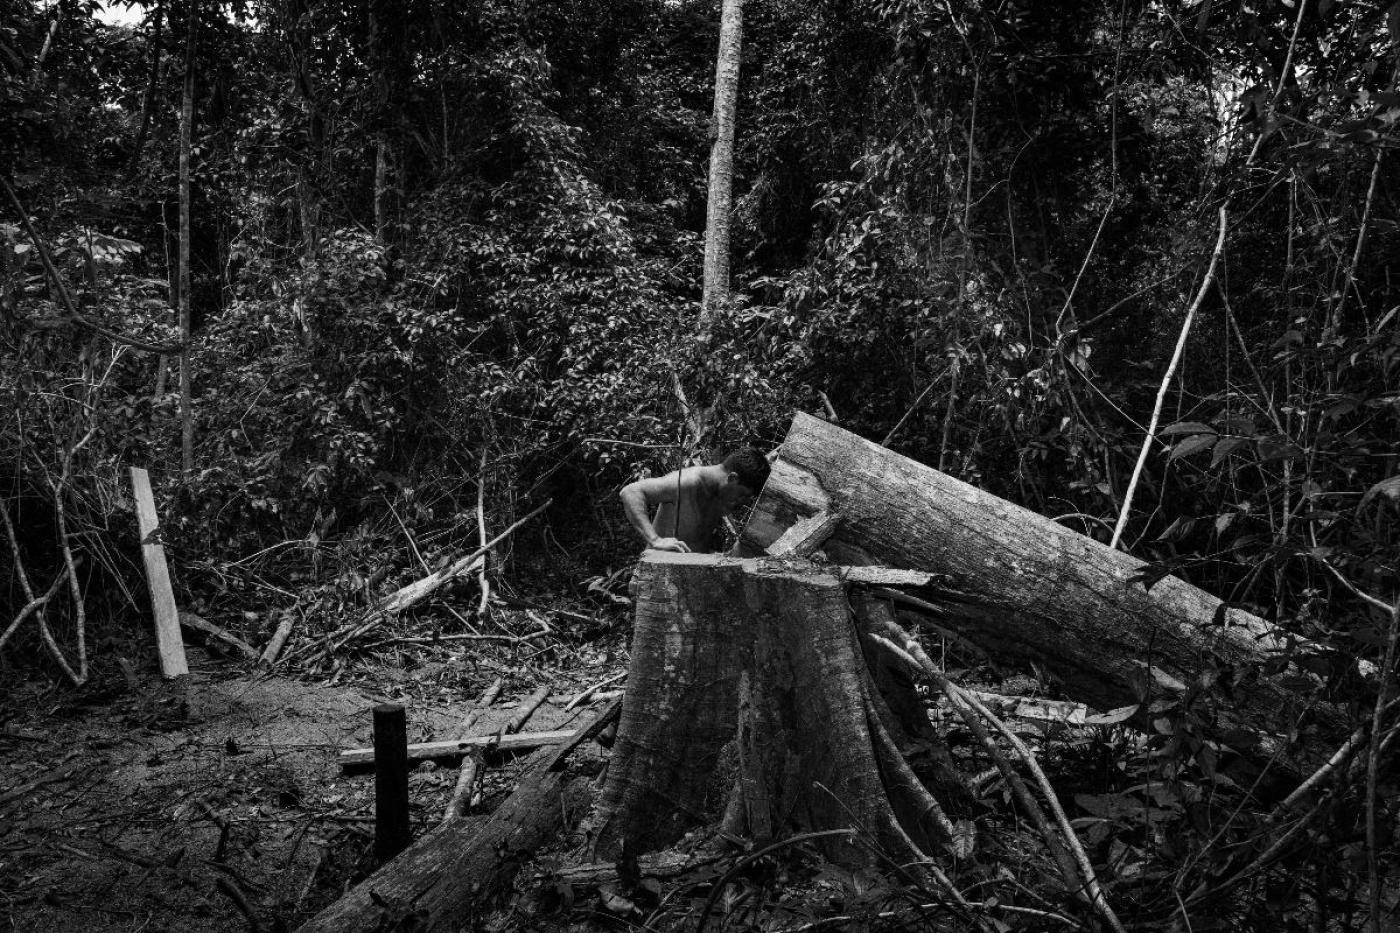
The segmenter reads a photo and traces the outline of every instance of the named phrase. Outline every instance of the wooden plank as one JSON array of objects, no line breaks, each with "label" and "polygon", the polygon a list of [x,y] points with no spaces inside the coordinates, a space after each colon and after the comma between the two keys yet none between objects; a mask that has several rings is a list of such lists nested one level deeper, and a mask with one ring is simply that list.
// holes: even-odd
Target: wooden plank
[{"label": "wooden plank", "polygon": [[809,516],[798,520],[775,541],[766,548],[768,555],[776,557],[791,557],[806,558],[816,551],[835,531],[842,521],[842,515],[838,512],[821,511]]},{"label": "wooden plank", "polygon": [[[505,751],[517,751],[564,743],[574,737],[575,730],[546,731],[497,736],[496,734],[466,737],[462,739],[409,744],[408,757],[410,761],[462,756],[469,753],[471,749],[490,746]],[[339,761],[342,766],[364,765],[373,763],[375,759],[374,748],[358,748],[341,751]]]},{"label": "wooden plank", "polygon": [[880,587],[896,587],[903,586],[919,588],[934,585],[939,579],[933,574],[921,571],[871,566],[837,567],[838,576],[845,582]]},{"label": "wooden plank", "polygon": [[145,565],[154,613],[156,639],[163,677],[170,678],[188,674],[188,667],[179,626],[179,615],[169,575],[164,549],[158,538],[159,524],[148,473],[144,468],[132,467],[130,471]]}]

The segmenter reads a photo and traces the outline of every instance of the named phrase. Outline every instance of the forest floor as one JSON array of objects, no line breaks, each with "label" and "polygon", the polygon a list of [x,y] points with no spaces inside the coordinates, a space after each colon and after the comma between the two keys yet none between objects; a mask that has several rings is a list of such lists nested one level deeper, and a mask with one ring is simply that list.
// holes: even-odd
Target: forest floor
[{"label": "forest floor", "polygon": [[[396,702],[407,707],[409,742],[452,738],[486,686],[501,676],[505,689],[471,731],[490,735],[509,719],[518,701],[545,683],[553,689],[549,699],[528,719],[526,732],[568,728],[592,712],[588,703],[564,712],[573,693],[625,670],[625,630],[615,627],[603,637],[580,645],[561,638],[552,658],[521,663],[514,647],[491,645],[453,652],[416,646],[353,659],[328,680],[314,681],[253,672],[248,663],[189,647],[191,675],[183,694],[160,678],[154,663],[125,675],[115,661],[99,665],[82,691],[37,678],[0,687],[0,918],[13,930],[148,933],[179,931],[292,930],[338,897],[373,868],[374,779],[372,771],[345,772],[336,758],[340,750],[371,745],[371,710],[377,703]],[[456,781],[454,762],[417,764],[409,775],[414,837],[438,822]],[[488,811],[509,793],[521,762],[490,761],[477,813]]]}]

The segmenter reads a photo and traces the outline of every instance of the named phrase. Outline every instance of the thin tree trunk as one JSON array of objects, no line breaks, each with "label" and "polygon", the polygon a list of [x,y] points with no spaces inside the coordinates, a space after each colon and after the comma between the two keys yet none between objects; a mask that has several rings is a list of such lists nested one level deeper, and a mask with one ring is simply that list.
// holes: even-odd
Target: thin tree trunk
[{"label": "thin tree trunk", "polygon": [[724,0],[723,4],[716,71],[715,98],[712,122],[712,146],[710,163],[701,324],[703,330],[708,328],[716,310],[729,299],[730,261],[730,236],[733,176],[733,158],[742,38],[742,0]]},{"label": "thin tree trunk", "polygon": [[190,162],[194,93],[194,54],[198,4],[191,3],[186,41],[185,70],[180,125],[179,158],[179,197],[180,225],[178,255],[178,313],[182,346],[180,354],[181,434],[182,468],[186,475],[193,472],[193,419],[192,415],[190,346],[191,330],[190,295]]},{"label": "thin tree trunk", "polygon": [[163,17],[163,6],[158,1],[152,10],[151,34],[148,40],[150,47],[150,63],[147,86],[143,99],[142,116],[134,144],[128,174],[133,177],[138,169],[151,122],[159,87],[161,56],[161,41]]}]

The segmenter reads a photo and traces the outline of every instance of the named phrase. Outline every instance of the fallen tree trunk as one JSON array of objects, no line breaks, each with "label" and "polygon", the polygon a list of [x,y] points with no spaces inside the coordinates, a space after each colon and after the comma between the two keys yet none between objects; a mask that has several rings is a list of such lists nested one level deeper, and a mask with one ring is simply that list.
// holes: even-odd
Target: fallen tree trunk
[{"label": "fallen tree trunk", "polygon": [[[940,615],[940,622],[1001,661],[1039,667],[1057,677],[1067,695],[1101,709],[1128,706],[1148,693],[1160,697],[1182,692],[1209,672],[1256,670],[1288,646],[1272,626],[1173,576],[1147,587],[1141,581],[1142,561],[821,420],[798,413],[740,538],[739,554],[761,554],[796,523],[822,513],[842,515],[820,547],[832,560],[848,564],[879,564],[934,573],[939,581],[922,595]],[[1237,689],[1235,703],[1216,710],[1218,732],[1242,751],[1289,754],[1286,738],[1312,722],[1330,739],[1346,733],[1337,708],[1299,694],[1289,683],[1260,674]],[[1319,755],[1307,750],[1291,763],[1302,767]]]},{"label": "fallen tree trunk", "polygon": [[381,930],[450,931],[471,929],[517,872],[529,854],[543,842],[568,831],[587,808],[589,782],[550,769],[555,756],[547,749],[536,753],[517,790],[495,811],[482,821],[455,820],[441,824],[300,928],[298,933],[376,933]]},{"label": "fallen tree trunk", "polygon": [[826,856],[845,863],[868,862],[876,848],[897,865],[919,861],[948,842],[952,827],[936,801],[900,756],[893,735],[905,735],[865,660],[843,581],[837,573],[807,562],[733,559],[710,554],[679,554],[651,551],[642,556],[634,582],[638,598],[631,667],[613,757],[590,824],[596,854],[604,858],[663,849],[690,828],[725,816],[725,825],[761,841],[797,833],[850,828],[852,835],[825,837]]}]

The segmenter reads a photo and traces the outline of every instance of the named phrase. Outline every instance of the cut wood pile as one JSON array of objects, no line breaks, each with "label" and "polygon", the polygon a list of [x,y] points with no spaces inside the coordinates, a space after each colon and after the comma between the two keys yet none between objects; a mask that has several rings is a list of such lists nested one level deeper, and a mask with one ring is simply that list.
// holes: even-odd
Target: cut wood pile
[{"label": "cut wood pile", "polygon": [[[1032,750],[1001,717],[1008,714],[1066,725],[1119,721],[1151,727],[1152,718],[1188,711],[1207,739],[1255,777],[1267,769],[1296,785],[1347,740],[1345,722],[1315,676],[1288,663],[1299,647],[1263,622],[1176,578],[1147,579],[1143,562],[815,418],[798,414],[732,555],[645,553],[633,581],[636,609],[631,661],[610,762],[594,786],[577,856],[584,865],[559,877],[607,878],[644,864],[696,864],[703,856],[666,850],[697,830],[761,854],[789,840],[807,841],[837,865],[889,869],[960,909],[973,907],[944,873],[950,859],[970,851],[972,775],[961,772],[930,718],[919,683],[927,684],[995,768],[1019,814],[1037,832],[1064,896],[1107,929],[1123,929],[1078,835]],[[596,728],[520,741],[567,743],[560,752],[537,751],[543,762],[484,829],[450,820],[306,929],[377,930],[407,909],[420,929],[460,929],[490,892],[497,862],[483,852],[511,850],[524,807],[556,810],[532,840],[577,818],[583,785],[566,781],[557,768]],[[979,652],[1003,665],[1036,671],[1066,699],[1026,701],[961,688],[930,658],[910,619],[959,651]],[[467,752],[475,740],[465,737],[418,753]],[[1207,687],[1223,678],[1235,679],[1229,703]],[[699,919],[703,927],[722,881]]]}]

